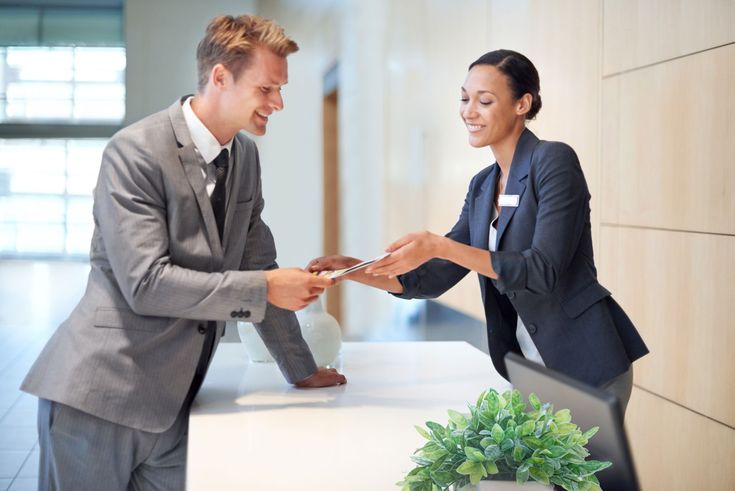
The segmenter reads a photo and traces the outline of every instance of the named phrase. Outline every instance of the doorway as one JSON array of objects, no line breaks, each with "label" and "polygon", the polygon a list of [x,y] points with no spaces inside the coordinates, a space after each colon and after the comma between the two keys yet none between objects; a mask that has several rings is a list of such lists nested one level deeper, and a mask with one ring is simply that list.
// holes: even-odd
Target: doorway
[{"label": "doorway", "polygon": [[[334,65],[324,76],[323,117],[323,246],[323,255],[341,254],[340,245],[340,220],[339,205],[340,201],[339,178],[339,159],[338,90],[338,66]],[[326,294],[326,309],[341,325],[342,321],[342,284],[329,289]]]}]

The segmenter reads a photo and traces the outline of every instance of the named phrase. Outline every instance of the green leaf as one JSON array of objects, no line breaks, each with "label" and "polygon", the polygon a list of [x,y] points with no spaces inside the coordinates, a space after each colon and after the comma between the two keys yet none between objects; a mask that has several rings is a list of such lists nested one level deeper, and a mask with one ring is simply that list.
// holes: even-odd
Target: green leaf
[{"label": "green leaf", "polygon": [[503,453],[498,445],[493,444],[485,448],[485,457],[489,460],[494,461],[500,458]]},{"label": "green leaf", "polygon": [[488,437],[483,437],[480,442],[480,446],[484,449],[485,449],[492,444],[493,444],[494,440],[493,439]]},{"label": "green leaf", "polygon": [[583,438],[586,440],[592,439],[591,438],[599,431],[599,427],[593,427],[583,434]]},{"label": "green leaf", "polygon": [[445,428],[441,425],[437,423],[432,421],[429,421],[425,423],[428,428],[439,438],[442,438],[446,436],[446,432]]},{"label": "green leaf", "polygon": [[498,444],[502,442],[505,436],[505,433],[500,425],[496,423],[493,427],[491,431],[492,431],[492,437],[494,441]]},{"label": "green leaf", "polygon": [[466,417],[462,414],[454,410],[450,409],[449,408],[448,413],[451,421],[455,423],[458,427],[463,428],[467,426],[468,424]]},{"label": "green leaf", "polygon": [[455,480],[455,476],[452,472],[444,471],[435,471],[430,473],[431,478],[434,483],[438,486],[442,488],[446,488],[452,484]]},{"label": "green leaf", "polygon": [[479,450],[476,448],[467,446],[464,450],[466,456],[471,460],[475,462],[483,462],[486,460],[484,452]]},{"label": "green leaf", "polygon": [[555,421],[559,424],[568,423],[571,421],[571,413],[569,409],[562,409],[558,411],[557,411],[554,416]]},{"label": "green leaf", "polygon": [[490,475],[497,474],[499,471],[497,465],[492,461],[488,461],[484,463],[484,465],[488,475]]},{"label": "green leaf", "polygon": [[549,485],[549,475],[542,470],[532,466],[529,470],[530,476],[537,481]]},{"label": "green leaf", "polygon": [[531,393],[529,396],[529,402],[534,410],[540,410],[541,408],[541,403],[538,397],[535,393]]},{"label": "green leaf", "polygon": [[516,482],[519,484],[523,484],[527,482],[528,481],[529,473],[528,466],[524,465],[521,465],[516,471]]},{"label": "green leaf", "polygon": [[530,435],[534,432],[536,424],[534,420],[528,420],[521,425],[521,430],[520,432],[521,436],[525,436]]},{"label": "green leaf", "polygon": [[578,427],[575,424],[571,423],[562,423],[557,425],[557,432],[562,435],[571,433],[577,430]]},{"label": "green leaf", "polygon": [[501,451],[506,452],[510,450],[510,449],[514,447],[514,442],[512,439],[508,438],[509,439],[505,439],[500,443],[500,447]]},{"label": "green leaf", "polygon": [[428,440],[432,439],[431,438],[430,434],[424,429],[421,427],[417,425],[414,426],[416,430],[420,435]]},{"label": "green leaf", "polygon": [[516,462],[520,462],[524,459],[525,451],[521,445],[515,445],[512,454],[513,458]]}]

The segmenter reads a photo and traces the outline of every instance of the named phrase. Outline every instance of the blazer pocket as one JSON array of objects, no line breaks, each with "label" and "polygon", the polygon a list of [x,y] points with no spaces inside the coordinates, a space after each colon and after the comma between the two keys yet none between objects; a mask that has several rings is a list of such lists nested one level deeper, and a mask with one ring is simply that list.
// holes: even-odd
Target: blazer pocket
[{"label": "blazer pocket", "polygon": [[107,307],[97,307],[95,314],[95,327],[125,329],[153,332],[160,332],[171,324],[171,319],[166,317],[141,316],[130,310]]},{"label": "blazer pocket", "polygon": [[243,201],[239,201],[236,203],[235,210],[238,211],[242,211],[252,207],[253,203],[253,199],[251,197],[250,199]]},{"label": "blazer pocket", "polygon": [[576,318],[593,305],[611,294],[608,290],[598,283],[594,282],[585,287],[580,291],[572,295],[568,298],[562,301],[561,305],[566,314],[571,318]]}]

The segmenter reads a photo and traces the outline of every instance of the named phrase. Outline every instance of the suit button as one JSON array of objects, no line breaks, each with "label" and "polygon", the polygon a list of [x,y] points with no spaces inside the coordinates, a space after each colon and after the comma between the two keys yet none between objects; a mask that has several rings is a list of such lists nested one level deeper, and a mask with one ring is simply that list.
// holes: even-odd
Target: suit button
[{"label": "suit button", "polygon": [[248,310],[247,310],[243,312],[243,317],[245,318],[249,318],[251,314],[252,313]]},{"label": "suit button", "polygon": [[527,328],[528,332],[533,335],[534,334],[537,332],[537,326],[534,324],[529,324]]},{"label": "suit button", "polygon": [[203,324],[199,324],[198,327],[198,332],[201,334],[205,334],[207,329],[206,328]]}]

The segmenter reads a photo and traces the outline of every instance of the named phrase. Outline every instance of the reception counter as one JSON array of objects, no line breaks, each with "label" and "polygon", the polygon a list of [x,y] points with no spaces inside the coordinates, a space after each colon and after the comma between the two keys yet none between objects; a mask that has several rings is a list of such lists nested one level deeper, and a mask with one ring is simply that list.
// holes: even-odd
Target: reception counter
[{"label": "reception counter", "polygon": [[344,343],[336,366],[348,379],[347,385],[318,389],[296,389],[285,381],[275,364],[249,363],[243,345],[236,343],[220,344],[203,387],[195,402],[190,419],[187,477],[187,491],[267,490],[272,491],[360,491],[399,490],[395,484],[414,466],[409,456],[426,441],[413,428],[431,419],[446,425],[448,408],[466,412],[466,404],[475,402],[478,395],[490,386],[502,391],[510,385],[494,371],[488,355],[463,342],[398,342],[394,343]]}]

